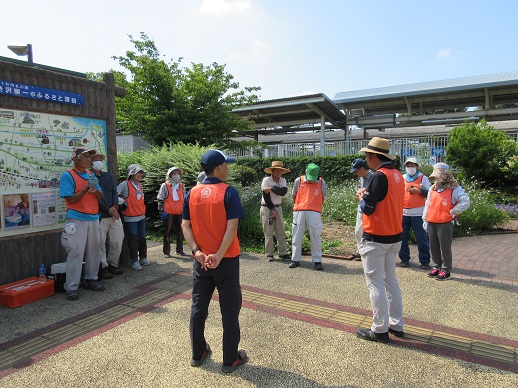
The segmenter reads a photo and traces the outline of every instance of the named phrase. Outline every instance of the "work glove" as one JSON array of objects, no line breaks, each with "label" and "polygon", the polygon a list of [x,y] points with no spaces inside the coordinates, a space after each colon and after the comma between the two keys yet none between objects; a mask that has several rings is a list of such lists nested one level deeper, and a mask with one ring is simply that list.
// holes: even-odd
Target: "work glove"
[{"label": "work glove", "polygon": [[163,212],[162,210],[161,215],[162,220],[166,220],[168,215],[164,210]]},{"label": "work glove", "polygon": [[90,177],[88,183],[88,188],[90,189],[94,187],[98,184],[99,181],[96,175],[94,174],[90,174]]},{"label": "work glove", "polygon": [[428,229],[428,223],[427,221],[423,221],[423,228],[427,233]]}]

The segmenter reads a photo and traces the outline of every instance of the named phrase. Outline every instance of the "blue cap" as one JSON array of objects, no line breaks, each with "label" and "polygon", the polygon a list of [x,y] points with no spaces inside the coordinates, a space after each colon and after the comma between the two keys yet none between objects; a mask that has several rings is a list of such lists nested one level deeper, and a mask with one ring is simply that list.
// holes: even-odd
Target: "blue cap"
[{"label": "blue cap", "polygon": [[218,150],[214,150],[210,149],[203,156],[201,160],[201,166],[203,170],[209,170],[214,168],[224,163],[236,163],[236,159],[233,157],[228,157],[222,152]]},{"label": "blue cap", "polygon": [[362,168],[367,168],[367,163],[364,159],[360,158],[356,159],[355,159],[352,164],[352,168],[350,171],[351,174],[355,172],[358,169],[364,167]]}]

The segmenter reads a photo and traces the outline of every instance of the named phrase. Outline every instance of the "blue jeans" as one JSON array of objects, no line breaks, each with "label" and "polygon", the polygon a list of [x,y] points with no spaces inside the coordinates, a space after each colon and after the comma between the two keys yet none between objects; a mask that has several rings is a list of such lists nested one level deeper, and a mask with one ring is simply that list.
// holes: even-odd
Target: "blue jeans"
[{"label": "blue jeans", "polygon": [[430,264],[430,248],[426,231],[423,228],[423,222],[421,216],[403,216],[402,225],[403,229],[402,234],[402,239],[401,248],[399,252],[399,257],[401,261],[410,261],[410,251],[408,243],[410,231],[412,227],[415,236],[419,254],[419,260],[421,264]]},{"label": "blue jeans", "polygon": [[192,301],[190,321],[190,334],[193,359],[201,359],[207,345],[204,333],[209,307],[215,288],[218,288],[220,310],[222,315],[223,333],[223,365],[230,365],[237,359],[240,336],[239,315],[242,303],[242,295],[239,280],[239,256],[235,258],[223,258],[217,268],[205,270],[198,261],[194,260],[193,269],[193,282]]},{"label": "blue jeans", "polygon": [[128,237],[128,242],[129,246],[130,256],[132,262],[137,261],[139,257],[141,258],[147,258],[146,226],[146,220],[142,218],[142,220],[134,222],[125,222],[129,236]]}]

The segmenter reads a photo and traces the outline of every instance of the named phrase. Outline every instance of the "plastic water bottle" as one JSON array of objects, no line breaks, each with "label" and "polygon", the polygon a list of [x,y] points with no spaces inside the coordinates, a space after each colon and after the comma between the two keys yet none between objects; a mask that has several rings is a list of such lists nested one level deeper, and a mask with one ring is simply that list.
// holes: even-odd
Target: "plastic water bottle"
[{"label": "plastic water bottle", "polygon": [[40,268],[39,269],[39,282],[42,283],[46,283],[46,270],[44,264],[41,264]]}]

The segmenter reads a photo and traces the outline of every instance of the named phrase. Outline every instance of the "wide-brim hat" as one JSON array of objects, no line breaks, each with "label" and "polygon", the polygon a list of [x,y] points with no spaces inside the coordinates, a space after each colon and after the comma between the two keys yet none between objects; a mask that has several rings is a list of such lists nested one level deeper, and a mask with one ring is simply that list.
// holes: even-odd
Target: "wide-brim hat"
[{"label": "wide-brim hat", "polygon": [[132,165],[128,166],[127,173],[127,179],[128,179],[139,172],[143,172],[145,176],[145,174],[148,172],[145,170],[140,166],[136,164],[130,164]]},{"label": "wide-brim hat", "polygon": [[395,160],[396,156],[390,153],[390,143],[388,139],[377,137],[373,137],[369,142],[367,146],[361,149],[360,148],[360,152],[373,153],[380,154],[385,156],[391,160]]},{"label": "wide-brim hat", "polygon": [[433,171],[430,175],[429,177],[432,178],[440,177],[445,174],[444,173],[449,171],[449,165],[445,164],[447,163],[439,162],[440,163],[436,163],[433,167]]},{"label": "wide-brim hat", "polygon": [[184,174],[184,170],[178,167],[174,166],[169,169],[169,175],[168,173],[169,177],[174,171],[178,171],[182,176]]},{"label": "wide-brim hat", "polygon": [[284,174],[290,172],[290,170],[286,168],[284,168],[283,163],[282,161],[272,161],[272,163],[271,167],[268,167],[264,169],[265,172],[269,174],[273,174],[273,170],[276,169],[282,170],[281,171],[281,173]]}]

